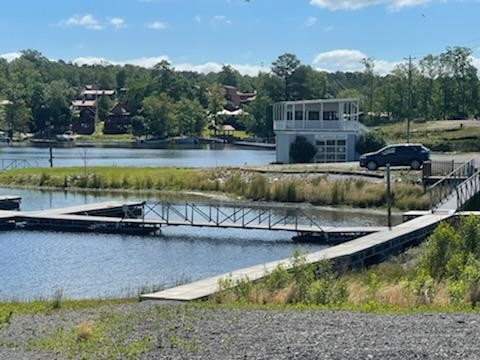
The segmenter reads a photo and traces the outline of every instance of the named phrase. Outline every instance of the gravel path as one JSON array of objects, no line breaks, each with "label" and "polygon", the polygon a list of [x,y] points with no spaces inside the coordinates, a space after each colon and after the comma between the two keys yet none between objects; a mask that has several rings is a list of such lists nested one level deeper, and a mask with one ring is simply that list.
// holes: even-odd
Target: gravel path
[{"label": "gravel path", "polygon": [[[55,329],[62,327],[67,330],[77,327],[81,321],[98,319],[103,314],[120,314],[132,326],[128,341],[132,341],[146,335],[151,339],[148,351],[142,355],[142,359],[480,359],[480,314],[441,314],[381,315],[326,311],[276,311],[215,309],[145,302],[140,304],[125,305],[92,310],[58,313],[47,316],[27,316],[14,318],[10,325],[0,330],[0,359],[63,359],[66,355],[60,351],[51,353],[29,352],[26,347],[30,341],[45,337]],[[85,358],[104,358],[99,355],[90,355]]]}]

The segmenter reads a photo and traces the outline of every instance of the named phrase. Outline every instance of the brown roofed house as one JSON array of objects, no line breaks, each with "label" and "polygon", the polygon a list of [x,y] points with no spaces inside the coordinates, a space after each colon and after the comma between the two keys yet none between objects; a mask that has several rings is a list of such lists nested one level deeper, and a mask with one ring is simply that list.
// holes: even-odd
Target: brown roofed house
[{"label": "brown roofed house", "polygon": [[240,92],[236,87],[232,86],[224,85],[224,91],[225,97],[228,102],[225,109],[229,111],[233,111],[241,109],[243,106],[248,104],[256,99],[257,93],[256,91],[247,93],[248,92]]},{"label": "brown roofed house", "polygon": [[113,108],[108,115],[107,119],[105,119],[103,133],[106,134],[125,134],[129,132],[129,128],[131,124],[130,112],[126,103],[117,103]]}]

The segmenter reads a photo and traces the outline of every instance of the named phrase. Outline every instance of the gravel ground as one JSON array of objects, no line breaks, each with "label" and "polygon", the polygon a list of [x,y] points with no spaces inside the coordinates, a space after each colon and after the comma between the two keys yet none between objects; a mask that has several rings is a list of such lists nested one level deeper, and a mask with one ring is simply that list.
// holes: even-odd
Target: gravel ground
[{"label": "gravel ground", "polygon": [[[55,329],[61,327],[68,330],[78,326],[84,320],[98,320],[101,314],[122,314],[131,327],[127,341],[137,340],[146,335],[150,336],[149,351],[142,355],[142,359],[480,359],[480,314],[436,314],[386,315],[325,311],[236,310],[143,302],[135,304],[81,311],[62,312],[47,316],[26,316],[13,318],[9,325],[0,330],[0,359],[62,359],[69,356],[60,350],[49,353],[27,351],[27,345],[30,341],[45,337]],[[98,354],[88,355],[84,358],[91,359],[106,357]],[[73,356],[80,358],[80,353]]]}]

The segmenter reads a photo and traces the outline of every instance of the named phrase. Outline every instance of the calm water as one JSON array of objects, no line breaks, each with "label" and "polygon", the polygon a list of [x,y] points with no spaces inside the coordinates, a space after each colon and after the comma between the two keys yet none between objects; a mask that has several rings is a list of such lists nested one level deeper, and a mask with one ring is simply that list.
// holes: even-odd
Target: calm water
[{"label": "calm water", "polygon": [[[248,164],[253,165],[267,164],[275,160],[275,152],[270,150],[260,150],[247,148],[235,147],[228,145],[205,145],[194,149],[190,148],[162,149],[131,149],[109,148],[53,148],[54,166],[83,166],[85,157],[89,166],[165,166],[188,167],[204,167],[231,166]],[[39,166],[48,166],[49,148],[25,147],[5,147],[0,147],[0,159],[23,159],[31,161]]]},{"label": "calm water", "polygon": [[[180,279],[195,280],[249,266],[289,257],[296,247],[291,240],[293,233],[215,229],[181,228],[164,228],[162,235],[146,237],[134,236],[18,231],[0,233],[0,299],[50,297],[57,288],[62,290],[68,298],[88,298],[132,294],[145,285],[163,284],[170,286]],[[12,194],[23,196],[22,210],[35,210],[76,205],[114,199],[148,200],[137,196],[102,195],[81,193],[43,192],[28,190],[0,189],[0,194]],[[314,212],[321,225],[379,225],[385,223],[384,216],[324,211]],[[323,248],[318,245],[303,245],[305,251],[314,251]]]}]

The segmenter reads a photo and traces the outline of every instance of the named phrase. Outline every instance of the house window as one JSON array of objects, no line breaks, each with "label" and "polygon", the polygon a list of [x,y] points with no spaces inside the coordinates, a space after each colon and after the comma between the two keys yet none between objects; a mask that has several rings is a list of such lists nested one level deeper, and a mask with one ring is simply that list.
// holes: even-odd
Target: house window
[{"label": "house window", "polygon": [[303,111],[295,111],[295,120],[301,120],[299,121],[303,120]]},{"label": "house window", "polygon": [[323,119],[326,120],[338,120],[337,116],[337,112],[335,111],[327,111],[323,113]]},{"label": "house window", "polygon": [[287,120],[293,120],[293,115],[291,111],[288,111],[287,114]]},{"label": "house window", "polygon": [[309,111],[308,114],[308,120],[316,121],[320,120],[320,112],[316,111]]}]

